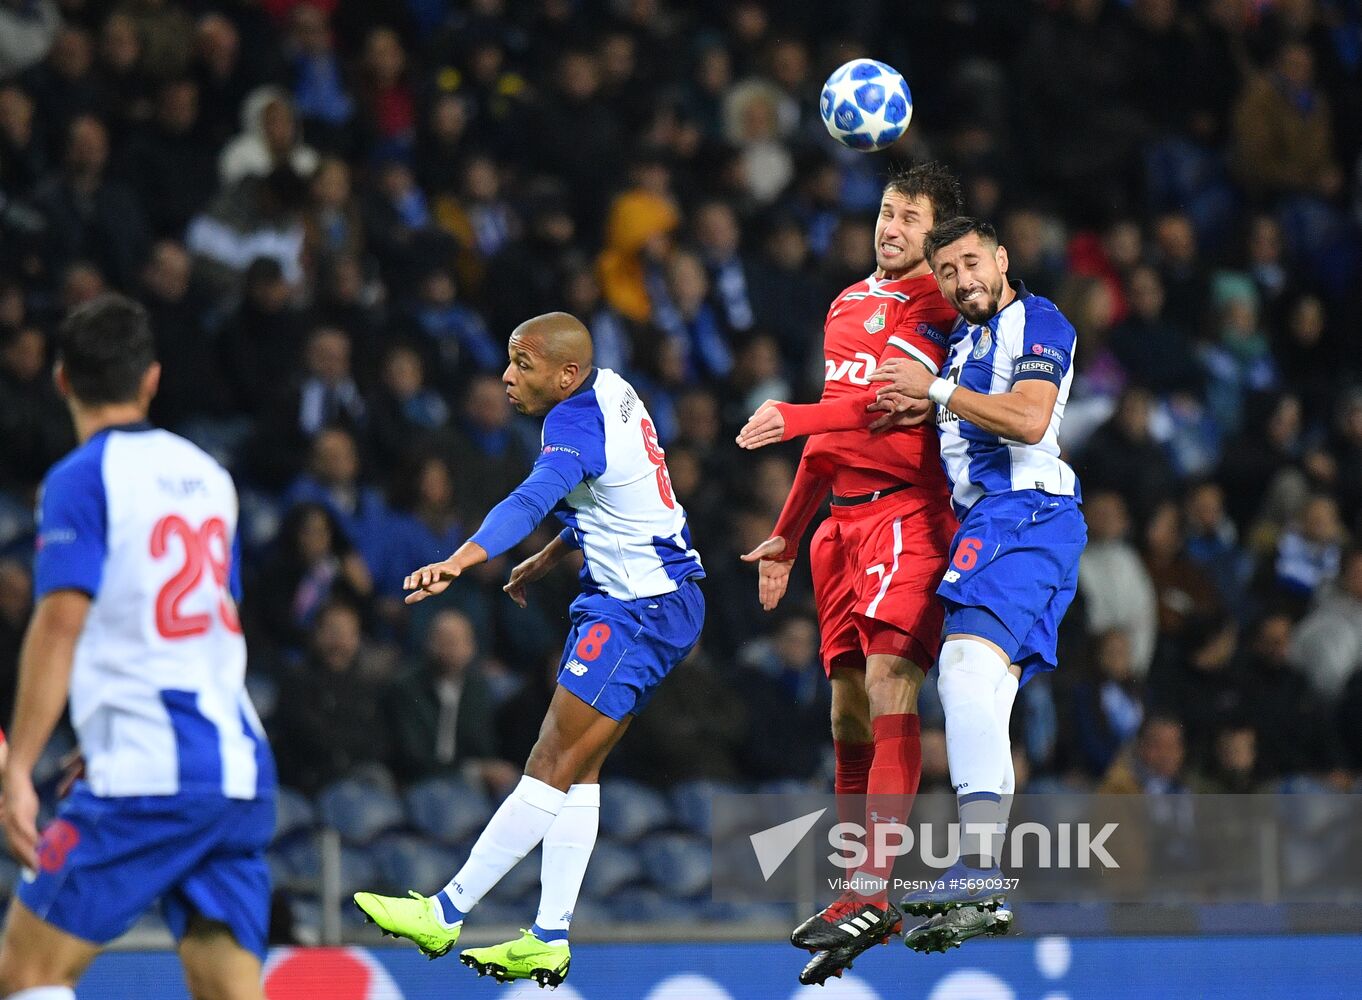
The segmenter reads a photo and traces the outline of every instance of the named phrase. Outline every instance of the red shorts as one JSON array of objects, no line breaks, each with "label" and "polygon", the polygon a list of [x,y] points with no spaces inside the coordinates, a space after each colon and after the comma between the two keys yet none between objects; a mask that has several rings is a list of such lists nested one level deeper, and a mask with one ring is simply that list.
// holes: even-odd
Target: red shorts
[{"label": "red shorts", "polygon": [[944,492],[911,487],[879,500],[850,507],[833,505],[832,515],[819,526],[810,543],[811,568],[821,636],[821,656],[829,677],[836,667],[863,667],[867,655],[882,653],[905,657],[925,671],[931,668],[939,651],[944,611],[935,592],[946,568],[947,553],[958,524]]}]

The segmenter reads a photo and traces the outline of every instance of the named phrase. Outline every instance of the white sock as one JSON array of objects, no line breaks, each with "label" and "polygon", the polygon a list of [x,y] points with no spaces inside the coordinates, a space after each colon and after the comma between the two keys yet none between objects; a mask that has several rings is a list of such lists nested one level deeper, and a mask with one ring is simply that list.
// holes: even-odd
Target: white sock
[{"label": "white sock", "polygon": [[437,897],[445,922],[451,926],[461,920],[502,877],[540,843],[566,800],[566,793],[526,775],[497,810],[472,848],[469,859]]},{"label": "white sock", "polygon": [[75,1000],[75,993],[73,989],[65,986],[40,986],[9,994],[8,1000]]},{"label": "white sock", "polygon": [[950,775],[959,799],[962,857],[981,857],[986,868],[998,855],[991,841],[998,822],[1005,780],[1011,762],[1006,733],[999,725],[995,691],[1008,673],[1007,666],[992,648],[971,639],[957,639],[944,642],[939,659],[938,693],[944,710]]},{"label": "white sock", "polygon": [[1013,705],[1019,689],[1019,679],[1008,670],[999,682],[994,694],[995,713],[1002,736],[1006,763],[1002,789],[1001,812],[994,844],[1000,855],[1004,841],[1015,789],[1015,773],[1010,742],[1010,721]]},{"label": "white sock", "polygon": [[568,791],[563,807],[543,839],[542,852],[541,899],[535,923],[535,932],[542,940],[565,939],[584,877],[597,837],[600,807],[600,784],[574,784]]}]

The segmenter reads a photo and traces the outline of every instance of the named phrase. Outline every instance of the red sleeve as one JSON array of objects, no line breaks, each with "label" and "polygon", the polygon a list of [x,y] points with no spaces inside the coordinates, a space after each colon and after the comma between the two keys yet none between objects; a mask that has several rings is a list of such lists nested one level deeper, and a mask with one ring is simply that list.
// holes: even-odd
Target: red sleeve
[{"label": "red sleeve", "polygon": [[784,537],[786,544],[785,552],[775,558],[782,560],[792,560],[796,557],[800,542],[829,488],[829,481],[811,471],[807,459],[802,455],[790,491],[771,535]]},{"label": "red sleeve", "polygon": [[938,303],[924,303],[921,307],[910,309],[890,335],[881,360],[897,356],[908,356],[920,362],[935,375],[940,375],[941,366],[945,363],[950,329],[956,318],[956,313],[937,296]]},{"label": "red sleeve", "polygon": [[810,404],[777,403],[777,408],[784,418],[785,424],[782,440],[786,441],[801,436],[859,429],[867,427],[880,416],[880,412],[868,412],[867,407],[876,400],[876,387],[871,387],[862,394],[843,396]]}]

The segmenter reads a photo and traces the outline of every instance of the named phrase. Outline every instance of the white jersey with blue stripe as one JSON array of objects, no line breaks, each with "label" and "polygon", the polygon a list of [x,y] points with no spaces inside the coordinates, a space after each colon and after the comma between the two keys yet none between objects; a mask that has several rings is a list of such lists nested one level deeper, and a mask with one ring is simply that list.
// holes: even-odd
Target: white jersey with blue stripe
[{"label": "white jersey with blue stripe", "polygon": [[704,576],[699,553],[693,548],[685,511],[675,496],[653,421],[633,387],[614,371],[597,368],[578,391],[549,411],[543,427],[543,457],[564,451],[579,459],[584,476],[555,510],[584,554],[583,587],[626,601],[674,592],[685,579]]},{"label": "white jersey with blue stripe", "polygon": [[70,717],[78,735],[91,791],[100,796],[143,796],[198,792],[248,800],[270,793],[275,782],[273,761],[260,723],[245,691],[246,648],[237,617],[239,586],[236,545],[238,499],[230,474],[198,447],[169,432],[140,424],[102,430],[56,465],[46,477],[39,502],[39,531],[34,575],[37,598],[62,590],[78,590],[91,596],[90,610],[75,650],[70,692]]},{"label": "white jersey with blue stripe", "polygon": [[953,505],[961,516],[984,496],[1014,491],[1037,490],[1060,496],[1079,496],[1079,486],[1073,470],[1060,458],[1058,431],[1070,391],[1076,336],[1073,327],[1050,300],[1031,294],[1019,282],[1014,284],[1017,296],[984,325],[974,326],[962,318],[950,334],[946,377],[965,388],[988,395],[1009,392],[1017,381],[1040,378],[1057,385],[1058,395],[1048,428],[1039,443],[1032,445],[1005,439],[953,414],[943,406],[937,408],[941,456],[951,488]]}]

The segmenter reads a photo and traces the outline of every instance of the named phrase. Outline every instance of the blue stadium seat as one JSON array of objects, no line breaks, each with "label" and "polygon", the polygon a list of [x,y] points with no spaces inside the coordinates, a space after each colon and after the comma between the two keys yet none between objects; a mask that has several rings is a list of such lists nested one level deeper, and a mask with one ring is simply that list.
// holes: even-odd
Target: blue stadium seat
[{"label": "blue stadium seat", "polygon": [[655,889],[633,888],[621,892],[608,901],[607,908],[613,922],[629,925],[666,922],[678,919],[682,908],[674,897]]},{"label": "blue stadium seat", "polygon": [[346,778],[331,784],[319,794],[317,801],[322,822],[338,831],[344,840],[351,844],[367,844],[379,834],[402,826],[405,821],[405,813],[396,794],[377,785],[351,778]]},{"label": "blue stadium seat", "polygon": [[294,882],[316,885],[321,876],[321,855],[317,836],[300,836],[279,844],[272,853],[277,857]]},{"label": "blue stadium seat", "polygon": [[650,838],[640,846],[640,855],[649,878],[653,884],[673,897],[689,897],[709,889],[711,877],[711,860],[709,844],[697,837],[683,834],[668,834]]},{"label": "blue stadium seat", "polygon": [[276,800],[276,826],[274,838],[275,843],[297,832],[311,830],[316,824],[316,811],[312,803],[301,792],[285,787],[279,787]]},{"label": "blue stadium seat", "polygon": [[376,859],[367,848],[344,846],[341,853],[341,890],[342,898],[347,900],[355,892],[365,890],[373,890],[380,881],[379,867]]},{"label": "blue stadium seat", "polygon": [[460,860],[453,851],[427,838],[413,835],[397,835],[381,839],[370,850],[378,864],[381,881],[391,893],[400,895],[411,889],[427,894],[433,894],[446,884],[458,868]]},{"label": "blue stadium seat", "polygon": [[407,815],[415,828],[443,844],[453,845],[481,831],[492,815],[492,807],[485,793],[467,783],[456,779],[437,778],[420,782],[409,789],[406,795]]},{"label": "blue stadium seat", "polygon": [[672,811],[664,795],[649,786],[627,779],[619,779],[601,783],[600,828],[605,835],[620,841],[633,841],[644,835],[675,824]]},{"label": "blue stadium seat", "polygon": [[607,898],[625,887],[642,879],[644,875],[644,867],[638,851],[607,840],[597,842],[589,864],[583,884],[583,895],[599,899]]},{"label": "blue stadium seat", "polygon": [[680,784],[672,790],[671,799],[679,826],[707,837],[712,833],[712,819],[711,806],[713,797],[717,794],[727,794],[740,793],[743,789],[737,786],[718,782],[700,780]]},{"label": "blue stadium seat", "polygon": [[770,902],[743,902],[702,898],[697,908],[703,920],[709,922],[732,923],[763,923],[784,925],[803,919],[803,915],[796,915],[790,905]]}]

